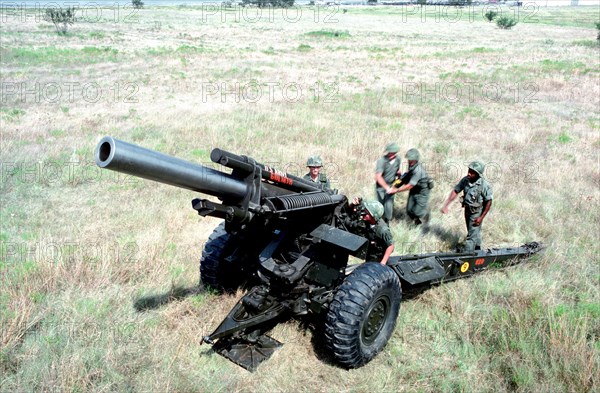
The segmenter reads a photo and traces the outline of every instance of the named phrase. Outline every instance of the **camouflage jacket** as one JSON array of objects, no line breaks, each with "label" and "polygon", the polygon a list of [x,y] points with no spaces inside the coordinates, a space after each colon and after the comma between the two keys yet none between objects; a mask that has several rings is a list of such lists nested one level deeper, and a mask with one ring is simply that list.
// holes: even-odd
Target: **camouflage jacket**
[{"label": "camouflage jacket", "polygon": [[410,167],[409,166],[408,175],[408,184],[411,184],[413,187],[410,191],[411,194],[418,194],[425,190],[428,190],[433,187],[433,182],[420,162],[416,162],[418,163]]},{"label": "camouflage jacket", "polygon": [[323,173],[319,173],[317,181],[313,180],[309,173],[306,173],[303,177],[303,179],[320,184],[323,189],[330,189],[330,184],[329,180],[325,174]]},{"label": "camouflage jacket", "polygon": [[[388,156],[384,156],[377,160],[375,173],[381,173],[385,181],[390,185],[393,183],[400,168],[401,159],[397,156],[392,162],[386,157]],[[379,186],[377,183],[376,185],[378,188]]]},{"label": "camouflage jacket", "polygon": [[493,199],[493,193],[491,185],[485,179],[481,177],[474,183],[470,183],[467,176],[464,176],[454,188],[454,190],[457,194],[464,190],[463,201],[463,207],[469,207],[473,211],[480,210],[485,202]]}]

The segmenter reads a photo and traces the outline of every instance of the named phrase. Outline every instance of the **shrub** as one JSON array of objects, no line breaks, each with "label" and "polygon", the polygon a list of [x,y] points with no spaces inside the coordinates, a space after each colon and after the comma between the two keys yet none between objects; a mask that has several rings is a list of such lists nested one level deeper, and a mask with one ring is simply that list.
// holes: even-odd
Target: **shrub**
[{"label": "shrub", "polygon": [[69,23],[71,26],[75,21],[75,7],[74,7],[64,9],[60,8],[57,9],[53,8],[46,8],[45,20],[52,22],[54,24],[58,34],[66,35]]},{"label": "shrub", "polygon": [[600,41],[600,22],[597,22],[596,25],[596,27],[598,30],[597,40]]},{"label": "shrub", "polygon": [[496,11],[491,10],[487,12],[486,12],[484,16],[489,21],[487,22],[492,22],[492,20],[498,16],[498,12]]},{"label": "shrub", "polygon": [[510,17],[506,16],[499,17],[501,18],[496,19],[496,24],[499,28],[504,29],[510,29],[517,24],[516,20]]},{"label": "shrub", "polygon": [[294,6],[294,0],[242,0],[242,6],[251,5],[255,5],[260,8],[267,7],[280,7],[285,8]]},{"label": "shrub", "polygon": [[132,4],[134,8],[139,9],[143,8],[144,4],[142,0],[132,0]]}]

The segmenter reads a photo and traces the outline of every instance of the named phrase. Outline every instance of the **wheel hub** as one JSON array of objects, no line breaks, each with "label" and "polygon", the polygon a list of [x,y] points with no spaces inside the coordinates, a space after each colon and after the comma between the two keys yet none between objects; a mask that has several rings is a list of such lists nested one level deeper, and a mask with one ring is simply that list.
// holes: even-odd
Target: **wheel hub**
[{"label": "wheel hub", "polygon": [[362,331],[363,342],[369,344],[373,342],[378,335],[384,325],[389,308],[389,301],[385,298],[378,298],[372,305],[368,311],[367,316]]}]

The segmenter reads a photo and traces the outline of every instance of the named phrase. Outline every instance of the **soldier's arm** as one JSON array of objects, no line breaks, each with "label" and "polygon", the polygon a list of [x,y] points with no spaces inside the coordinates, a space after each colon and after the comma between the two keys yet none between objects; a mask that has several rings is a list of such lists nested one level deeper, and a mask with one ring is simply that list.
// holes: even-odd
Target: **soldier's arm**
[{"label": "soldier's arm", "polygon": [[408,183],[403,185],[399,188],[398,188],[396,192],[401,192],[409,190],[413,188],[414,186],[412,184]]},{"label": "soldier's arm", "polygon": [[390,189],[391,188],[387,183],[383,177],[383,174],[379,172],[375,174],[375,179],[377,184],[381,187],[385,189],[386,191]]},{"label": "soldier's arm", "polygon": [[404,178],[408,178],[409,180],[408,182],[397,189],[397,192],[401,192],[410,190],[411,189],[416,186],[422,177],[423,175],[419,168],[418,168],[412,172],[408,172],[403,175]]},{"label": "soldier's arm", "polygon": [[443,214],[447,214],[448,212],[448,207],[453,200],[457,198],[458,193],[453,189],[448,197],[444,203],[441,209],[441,211]]},{"label": "soldier's arm", "polygon": [[462,191],[465,187],[468,181],[467,177],[463,177],[459,182],[452,190],[450,194],[444,203],[441,209],[442,214],[447,214],[448,212],[448,207],[453,200],[457,197],[458,193]]},{"label": "soldier's arm", "polygon": [[473,226],[477,226],[481,225],[482,222],[485,216],[486,216],[490,209],[492,204],[492,200],[490,199],[491,200],[484,201],[483,211],[480,217],[477,217],[473,222]]},{"label": "soldier's arm", "polygon": [[386,249],[382,258],[379,264],[386,265],[389,258],[394,250],[394,244],[390,244]]},{"label": "soldier's arm", "polygon": [[362,197],[355,196],[351,201],[349,199],[348,204],[348,206],[352,209],[360,204],[362,200]]}]

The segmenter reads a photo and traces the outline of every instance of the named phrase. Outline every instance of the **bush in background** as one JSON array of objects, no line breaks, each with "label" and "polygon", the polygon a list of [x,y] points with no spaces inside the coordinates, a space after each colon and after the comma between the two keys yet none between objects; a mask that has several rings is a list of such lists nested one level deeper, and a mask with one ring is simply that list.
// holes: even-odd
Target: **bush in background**
[{"label": "bush in background", "polygon": [[486,12],[484,16],[489,21],[487,22],[492,22],[492,20],[496,18],[498,16],[498,12],[496,11],[491,10],[487,12]]},{"label": "bush in background", "polygon": [[70,8],[63,9],[47,8],[46,11],[45,17],[44,19],[53,23],[59,35],[66,35],[68,29],[68,25],[74,24],[75,20],[75,6]]},{"label": "bush in background", "polygon": [[510,29],[517,24],[517,21],[513,18],[506,16],[502,16],[496,20],[496,24],[499,28],[504,29]]}]

